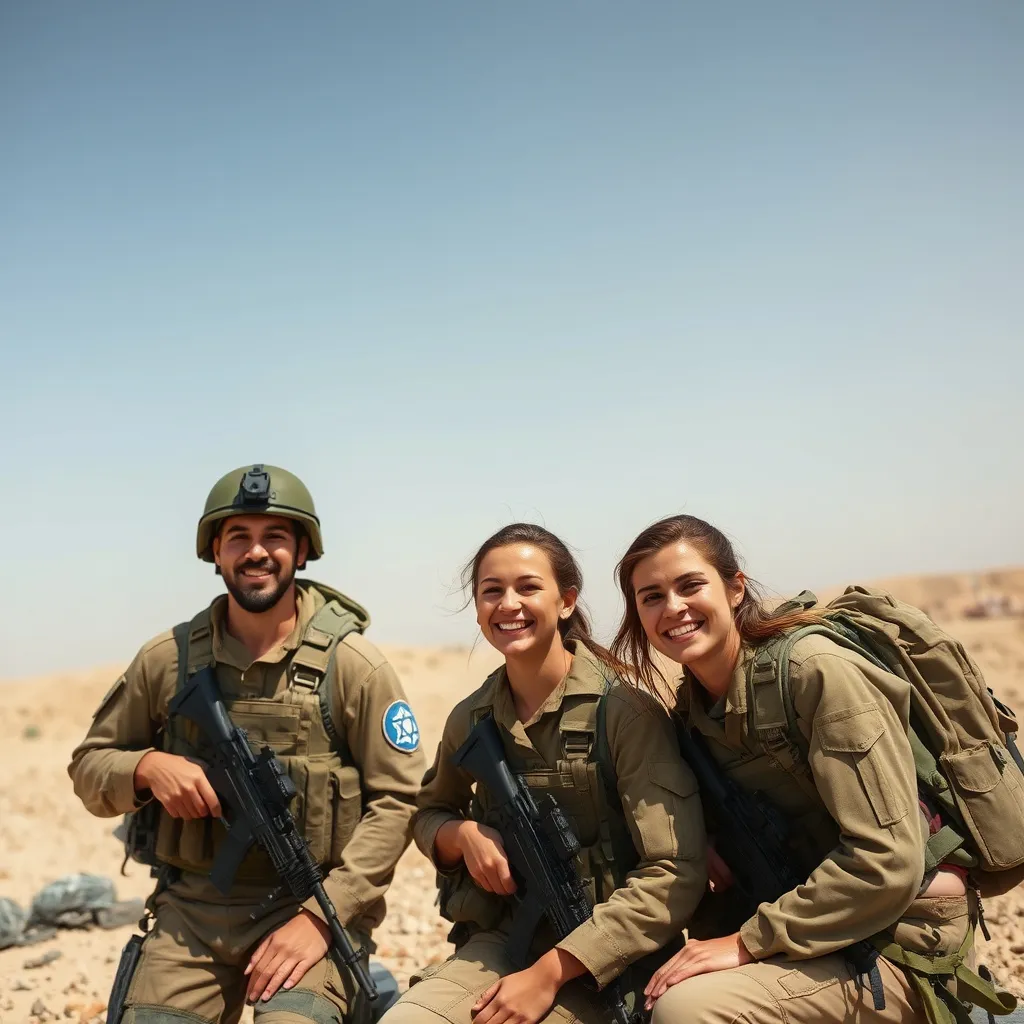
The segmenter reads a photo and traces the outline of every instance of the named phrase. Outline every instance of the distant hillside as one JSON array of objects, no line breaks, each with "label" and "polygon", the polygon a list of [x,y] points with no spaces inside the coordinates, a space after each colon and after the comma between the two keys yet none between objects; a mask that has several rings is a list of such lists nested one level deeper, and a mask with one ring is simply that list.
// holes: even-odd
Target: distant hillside
[{"label": "distant hillside", "polygon": [[[979,572],[905,576],[871,581],[850,580],[846,585],[856,582],[886,590],[902,600],[920,607],[935,620],[947,620],[964,618],[988,618],[1024,615],[1024,566],[984,570]],[[820,600],[826,602],[839,595],[845,589],[844,585],[814,590]]]}]

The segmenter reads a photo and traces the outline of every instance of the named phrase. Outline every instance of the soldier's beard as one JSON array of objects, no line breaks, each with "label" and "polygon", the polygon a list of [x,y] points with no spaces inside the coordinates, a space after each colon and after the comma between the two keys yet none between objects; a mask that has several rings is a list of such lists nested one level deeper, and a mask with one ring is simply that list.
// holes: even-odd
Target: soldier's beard
[{"label": "soldier's beard", "polygon": [[[290,587],[295,575],[295,568],[287,576],[281,577],[281,566],[274,560],[269,558],[259,562],[248,562],[238,567],[231,577],[224,575],[225,586],[242,609],[251,613],[261,613],[273,608]],[[247,579],[241,574],[247,569],[260,569],[270,572],[276,580],[276,585],[269,588],[247,589],[244,585],[240,586],[238,581]]]}]

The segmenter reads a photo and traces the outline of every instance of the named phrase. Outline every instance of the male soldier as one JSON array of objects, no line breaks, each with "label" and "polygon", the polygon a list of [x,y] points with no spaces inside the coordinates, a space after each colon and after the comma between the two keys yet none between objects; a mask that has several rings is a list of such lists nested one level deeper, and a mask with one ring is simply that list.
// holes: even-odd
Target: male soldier
[{"label": "male soldier", "polygon": [[371,952],[370,933],[384,917],[384,895],[409,838],[409,822],[425,765],[415,721],[395,672],[376,648],[360,635],[370,619],[358,604],[319,582],[295,580],[295,572],[323,554],[319,521],[309,492],[298,478],[275,466],[259,465],[232,470],[212,488],[198,526],[197,555],[215,564],[228,590],[194,618],[147,642],[101,703],[68,768],[77,794],[93,815],[130,815],[135,858],[155,865],[160,880],[149,905],[156,917],[126,997],[125,1024],[238,1021],[245,1001],[253,1003],[258,1024],[350,1020],[355,984],[348,970],[341,976],[327,953],[330,934],[318,904],[280,897],[269,910],[262,906],[279,881],[259,848],[247,854],[228,898],[213,887],[208,874],[225,835],[221,805],[203,770],[204,748],[196,730],[167,712],[168,703],[195,671],[213,665],[228,712],[255,748],[270,745],[297,789],[292,812],[315,860],[324,868],[324,888],[354,943]]}]

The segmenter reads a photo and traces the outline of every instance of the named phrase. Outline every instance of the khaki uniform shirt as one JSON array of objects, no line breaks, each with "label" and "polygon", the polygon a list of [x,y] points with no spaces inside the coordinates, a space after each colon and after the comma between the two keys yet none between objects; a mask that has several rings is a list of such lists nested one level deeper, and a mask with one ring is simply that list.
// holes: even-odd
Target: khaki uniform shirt
[{"label": "khaki uniform shirt", "polygon": [[750,651],[743,652],[723,701],[710,715],[704,704],[704,692],[692,677],[685,675],[679,694],[679,712],[707,738],[710,750],[729,776],[746,788],[761,790],[791,821],[817,863],[805,883],[771,903],[763,903],[740,930],[742,942],[757,960],[781,953],[797,960],[831,953],[903,921],[897,938],[922,952],[928,951],[926,931],[910,922],[907,912],[922,885],[927,827],[918,805],[915,766],[907,734],[910,703],[910,685],[820,635],[798,639],[791,652],[790,683],[798,724],[809,745],[809,765],[816,797],[768,760],[758,740],[747,733],[747,673]]},{"label": "khaki uniform shirt", "polygon": [[[606,727],[621,800],[640,863],[606,902],[596,905],[592,917],[557,945],[577,958],[602,987],[635,961],[679,936],[706,889],[706,838],[696,780],[682,760],[669,716],[654,700],[618,683],[610,689],[606,705]],[[470,733],[473,710],[491,705],[495,722],[510,734],[518,748],[537,754],[552,768],[561,756],[559,722],[564,699],[578,693],[601,693],[605,683],[595,658],[578,643],[571,670],[527,723],[519,721],[504,669],[456,706],[448,718],[434,762],[424,778],[413,822],[413,836],[420,849],[441,871],[433,848],[437,831],[446,821],[467,818],[473,780],[464,770],[452,766],[450,758]]]},{"label": "khaki uniform shirt", "polygon": [[[398,751],[386,742],[381,725],[385,711],[393,701],[406,699],[398,676],[376,647],[357,633],[349,633],[336,648],[335,672],[321,683],[329,688],[331,716],[339,733],[344,736],[362,779],[365,809],[344,851],[344,863],[330,871],[323,884],[344,926],[354,922],[366,930],[378,925],[384,914],[383,897],[391,881],[394,869],[409,840],[409,823],[426,762],[421,747],[410,753]],[[101,704],[83,741],[74,750],[68,770],[76,793],[90,812],[99,816],[114,816],[136,810],[145,802],[135,790],[133,776],[140,759],[154,748],[157,730],[167,719],[167,706],[176,691],[178,668],[177,644],[170,630],[147,642]],[[320,595],[297,589],[297,623],[286,639],[254,662],[245,646],[225,630],[227,595],[216,598],[211,611],[212,640],[218,680],[223,694],[250,700],[274,696],[288,687],[288,665],[310,620],[324,601]],[[307,909],[323,918],[315,899],[308,900]]]}]

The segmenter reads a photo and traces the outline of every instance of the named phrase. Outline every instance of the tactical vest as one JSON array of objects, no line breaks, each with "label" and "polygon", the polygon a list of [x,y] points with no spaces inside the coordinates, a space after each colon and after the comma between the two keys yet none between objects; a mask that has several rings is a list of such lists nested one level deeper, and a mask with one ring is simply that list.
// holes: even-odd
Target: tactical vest
[{"label": "tactical vest", "polygon": [[[309,621],[297,649],[279,664],[287,683],[273,697],[240,698],[220,681],[225,705],[234,724],[246,732],[253,749],[270,745],[298,791],[290,808],[300,832],[308,842],[313,859],[328,870],[341,862],[343,852],[362,814],[361,776],[331,718],[326,680],[330,677],[337,645],[350,631],[363,632],[370,618],[359,605],[323,584],[303,580],[298,587],[318,591],[325,601]],[[155,816],[148,857],[139,847],[147,843],[132,840],[133,833],[146,832],[146,825],[128,829],[131,856],[150,864],[169,865],[189,872],[208,874],[226,836],[224,825],[210,817],[188,820],[170,817],[155,801],[141,809]],[[174,630],[179,652],[177,691],[200,669],[212,666],[216,672],[210,607]],[[162,732],[161,748],[171,754],[207,759],[209,752],[196,726],[190,721],[170,718]],[[254,847],[241,864],[235,880],[241,883],[273,883],[277,876],[263,851]]]},{"label": "tactical vest", "polygon": [[[536,797],[550,794],[568,818],[581,847],[577,859],[577,871],[593,904],[604,902],[620,886],[639,860],[620,802],[605,721],[607,695],[610,684],[606,678],[604,692],[565,696],[560,713],[560,757],[551,769],[538,752],[525,756],[509,734],[499,726],[509,764]],[[450,875],[441,875],[441,914],[457,925],[449,939],[457,944],[474,931],[498,927],[512,910],[511,899],[487,892],[475,884],[464,866]],[[488,794],[477,786],[467,814],[472,819],[488,825],[490,812]],[[473,709],[471,727],[494,710],[489,703]],[[548,944],[539,928],[537,954]],[[487,679],[487,684],[495,684],[500,668]]]}]

